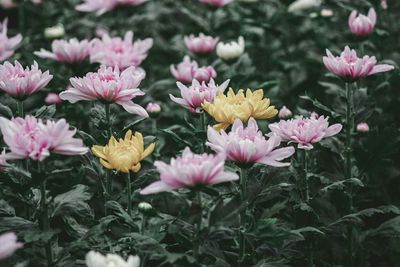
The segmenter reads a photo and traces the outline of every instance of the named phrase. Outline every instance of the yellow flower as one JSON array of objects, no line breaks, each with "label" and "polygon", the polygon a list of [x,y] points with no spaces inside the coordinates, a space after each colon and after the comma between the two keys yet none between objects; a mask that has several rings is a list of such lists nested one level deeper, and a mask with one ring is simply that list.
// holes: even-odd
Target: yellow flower
[{"label": "yellow flower", "polygon": [[100,161],[103,166],[109,169],[114,169],[121,172],[128,173],[129,171],[138,172],[141,167],[140,161],[141,161],[152,153],[155,147],[154,143],[150,144],[145,150],[144,147],[143,137],[141,133],[137,132],[133,136],[131,130],[128,130],[125,135],[125,139],[119,139],[118,141],[112,136],[109,141],[108,145],[104,146],[95,145],[91,148],[94,155],[100,158]]},{"label": "yellow flower", "polygon": [[237,118],[246,123],[250,117],[257,119],[268,119],[273,117],[279,112],[274,106],[270,106],[270,100],[267,98],[263,98],[264,94],[263,89],[258,89],[253,92],[248,88],[245,95],[243,89],[240,89],[236,95],[231,87],[226,95],[219,93],[214,99],[213,103],[205,102],[202,105],[203,109],[213,117],[218,123],[213,127],[218,130],[219,130],[228,128]]}]

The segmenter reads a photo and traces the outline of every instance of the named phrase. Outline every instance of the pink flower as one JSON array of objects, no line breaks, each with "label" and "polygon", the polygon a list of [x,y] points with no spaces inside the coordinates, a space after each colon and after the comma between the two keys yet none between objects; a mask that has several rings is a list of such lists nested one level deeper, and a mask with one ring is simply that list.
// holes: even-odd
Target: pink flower
[{"label": "pink flower", "polygon": [[200,2],[216,7],[222,7],[234,1],[232,0],[199,0]]},{"label": "pink flower", "polygon": [[75,7],[76,10],[83,12],[95,12],[98,16],[103,14],[113,9],[119,5],[128,5],[137,6],[149,0],[84,0],[84,3],[81,4]]},{"label": "pink flower", "polygon": [[10,38],[7,36],[8,26],[7,28],[8,22],[8,18],[4,19],[2,23],[0,23],[0,61],[4,61],[6,59],[10,57],[14,54],[14,51],[21,42],[22,40],[22,35],[20,34]]},{"label": "pink flower", "polygon": [[236,119],[232,127],[232,129],[228,134],[223,130],[220,132],[216,131],[213,127],[208,126],[208,142],[206,143],[210,148],[218,153],[222,153],[226,155],[227,159],[243,164],[248,164],[259,163],[271,166],[280,167],[289,166],[291,163],[280,162],[283,160],[291,156],[295,151],[294,147],[276,148],[280,145],[281,139],[279,136],[272,134],[267,141],[260,130],[259,132],[257,124],[254,118],[250,118],[246,129],[240,119]]},{"label": "pink flower", "polygon": [[386,72],[394,69],[394,66],[386,64],[378,64],[377,66],[377,61],[375,57],[364,56],[363,58],[358,58],[355,50],[351,50],[347,45],[341,55],[337,57],[333,56],[331,52],[327,49],[326,51],[327,55],[323,57],[323,61],[326,68],[333,73],[340,77],[351,81],[356,80],[360,78],[366,77],[377,73]]},{"label": "pink flower", "polygon": [[142,190],[141,190],[140,194],[144,195],[157,193],[165,191],[169,191],[180,188],[191,187],[198,185],[208,185],[237,180],[239,179],[238,175],[232,172],[224,171],[225,158],[222,154],[217,155],[207,154],[195,154],[187,147],[183,152],[182,156],[171,159],[170,164],[167,164],[161,161],[156,161],[154,164],[160,173],[160,180],[151,184]]},{"label": "pink flower", "polygon": [[184,107],[189,109],[192,113],[201,113],[202,109],[201,105],[206,101],[210,103],[213,103],[215,96],[220,92],[224,92],[228,85],[230,80],[227,80],[222,84],[220,86],[216,85],[213,79],[207,84],[207,86],[205,82],[200,83],[195,78],[192,82],[191,86],[188,87],[181,83],[182,82],[177,82],[177,85],[180,90],[180,93],[182,98],[178,98],[170,94],[171,100]]},{"label": "pink flower", "polygon": [[196,53],[208,53],[214,51],[219,40],[219,38],[214,38],[210,36],[207,36],[202,33],[200,33],[198,37],[195,37],[192,33],[190,36],[186,36],[184,37],[184,41],[186,46],[191,52]]},{"label": "pink flower", "polygon": [[46,96],[45,101],[48,105],[58,104],[62,103],[62,99],[60,97],[57,93],[50,93]]},{"label": "pink flower", "polygon": [[134,67],[130,67],[121,72],[118,67],[113,68],[109,67],[101,66],[99,70],[95,73],[89,72],[84,78],[71,78],[70,80],[72,87],[61,93],[60,94],[60,99],[67,100],[71,103],[75,103],[82,100],[87,101],[97,100],[121,105],[124,109],[130,113],[136,114],[143,117],[149,117],[145,109],[139,105],[132,102],[133,98],[146,94],[138,88],[140,82],[144,79],[145,75],[144,71]]},{"label": "pink flower", "polygon": [[146,111],[149,113],[159,113],[161,110],[161,108],[159,104],[150,102],[151,103],[148,103],[146,107]]},{"label": "pink flower", "polygon": [[5,153],[6,155],[5,148],[2,153],[0,155],[0,173],[4,171],[4,168],[7,164],[5,157]]},{"label": "pink flower", "polygon": [[380,4],[382,8],[382,9],[387,10],[388,8],[387,0],[381,0],[381,4]]},{"label": "pink flower", "polygon": [[17,241],[17,237],[15,233],[11,232],[10,232],[0,235],[0,260],[3,259],[7,258],[14,254],[16,250],[17,250],[23,247],[23,243]]},{"label": "pink flower", "polygon": [[125,34],[124,39],[117,37],[112,38],[106,33],[102,35],[102,39],[94,39],[92,45],[90,52],[90,63],[99,63],[106,66],[111,67],[118,66],[122,70],[128,67],[133,66],[139,66],[142,62],[147,56],[148,50],[152,47],[153,43],[153,39],[149,38],[142,40],[138,40],[133,43],[133,31],[129,31]]},{"label": "pink flower", "polygon": [[366,36],[370,34],[373,30],[376,23],[377,16],[374,8],[370,8],[367,16],[360,14],[355,10],[352,11],[349,17],[348,22],[350,30],[352,33],[358,36]]},{"label": "pink flower", "polygon": [[67,41],[65,40],[54,40],[52,43],[52,52],[42,49],[38,52],[34,52],[35,55],[44,58],[48,58],[56,61],[63,62],[71,63],[80,62],[84,60],[85,58],[89,56],[89,52],[90,46],[88,40],[78,41],[75,37]]},{"label": "pink flower", "polygon": [[313,144],[318,142],[325,138],[336,135],[340,132],[342,128],[342,124],[336,124],[329,126],[328,117],[314,115],[309,118],[300,117],[288,120],[282,120],[277,123],[273,123],[269,125],[269,129],[273,132],[270,134],[275,134],[281,137],[282,141],[286,141],[298,143],[298,148],[307,150],[311,150],[313,148]]},{"label": "pink flower", "polygon": [[203,67],[199,68],[197,62],[190,60],[189,56],[185,56],[182,62],[177,65],[176,67],[173,65],[170,66],[170,70],[174,77],[179,81],[183,83],[191,83],[194,78],[200,82],[204,81],[207,82],[212,78],[216,78],[217,74],[215,70],[212,66]]},{"label": "pink flower", "polygon": [[42,73],[38,66],[36,62],[30,67],[23,68],[21,64],[16,60],[14,67],[10,62],[6,62],[2,65],[0,65],[0,90],[1,90],[15,98],[22,99],[40,90],[46,86],[51,80],[53,76],[49,74],[49,71]]},{"label": "pink flower", "polygon": [[286,106],[283,106],[279,111],[278,116],[279,118],[284,119],[290,118],[292,115],[291,109],[290,111]]},{"label": "pink flower", "polygon": [[368,124],[366,122],[362,122],[356,125],[358,126],[356,128],[358,132],[365,133],[369,132],[370,129]]}]

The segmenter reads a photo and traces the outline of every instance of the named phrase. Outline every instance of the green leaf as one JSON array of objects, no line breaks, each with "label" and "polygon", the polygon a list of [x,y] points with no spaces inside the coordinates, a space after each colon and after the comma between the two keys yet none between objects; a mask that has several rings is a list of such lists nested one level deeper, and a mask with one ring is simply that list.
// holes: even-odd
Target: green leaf
[{"label": "green leaf", "polygon": [[312,102],[313,105],[318,108],[330,114],[331,117],[335,118],[340,117],[340,114],[337,113],[323,104],[318,101],[319,100],[313,99],[306,94],[307,95],[301,96],[300,97],[301,99],[306,100]]},{"label": "green leaf", "polygon": [[13,113],[11,109],[7,106],[6,106],[1,103],[0,104],[0,115],[3,115],[4,117],[11,118],[13,117]]},{"label": "green leaf", "polygon": [[36,111],[34,116],[38,118],[42,118],[46,119],[51,118],[53,117],[56,111],[56,107],[55,105],[52,105],[48,106],[43,106]]},{"label": "green leaf", "polygon": [[92,195],[88,192],[90,187],[84,185],[78,184],[71,190],[65,193],[59,195],[55,197],[52,206],[52,210],[51,217],[54,217],[58,215],[74,214],[83,217],[93,217],[93,212],[90,207],[86,202],[91,199]]},{"label": "green leaf", "polygon": [[191,143],[185,140],[180,137],[175,133],[172,130],[168,129],[161,129],[162,132],[166,133],[172,137],[173,139],[179,143],[182,143],[186,145],[187,146],[191,147],[192,145]]},{"label": "green leaf", "polygon": [[321,192],[326,193],[327,191],[334,190],[341,190],[345,189],[346,185],[347,184],[351,184],[355,186],[363,187],[364,185],[361,180],[360,180],[356,178],[352,178],[344,180],[335,182],[329,185],[322,188],[321,187]]}]

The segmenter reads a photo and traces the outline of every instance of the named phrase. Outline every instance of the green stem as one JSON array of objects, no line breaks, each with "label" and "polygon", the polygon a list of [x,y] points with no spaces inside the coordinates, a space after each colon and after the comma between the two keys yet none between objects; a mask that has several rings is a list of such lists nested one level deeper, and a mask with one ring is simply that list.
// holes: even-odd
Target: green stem
[{"label": "green stem", "polygon": [[[46,200],[46,178],[43,178],[43,179],[40,185],[41,197],[40,203],[41,209],[41,225],[42,231],[47,232],[50,230],[50,224],[48,214],[48,210]],[[52,267],[53,265],[52,250],[51,240],[45,243],[45,250],[47,262],[47,267]],[[38,167],[38,172],[41,173],[41,166],[39,162]]]},{"label": "green stem", "polygon": [[24,105],[23,100],[18,100],[17,103],[18,116],[23,118],[24,116]]},{"label": "green stem", "polygon": [[240,184],[241,190],[240,194],[241,198],[241,202],[243,206],[240,213],[239,218],[239,251],[238,266],[241,267],[245,266],[246,249],[245,244],[246,221],[246,214],[248,205],[247,200],[247,171],[245,168],[241,168],[240,179]]},{"label": "green stem", "polygon": [[127,174],[127,192],[128,198],[127,209],[129,216],[132,216],[132,197],[131,180],[131,175],[129,171]]},{"label": "green stem", "polygon": [[197,261],[199,256],[200,240],[200,234],[202,222],[202,202],[201,193],[199,190],[196,195],[198,204],[199,206],[199,217],[198,221],[196,225],[196,229],[195,234],[193,246],[193,256]]},{"label": "green stem", "polygon": [[302,166],[304,174],[305,191],[306,195],[306,202],[308,203],[310,199],[309,186],[309,182],[307,172],[307,167],[308,169],[307,162],[307,152],[304,148],[302,151]]},{"label": "green stem", "polygon": [[112,134],[112,127],[110,117],[110,105],[111,104],[108,103],[104,104],[105,110],[106,121],[108,133],[108,137],[111,138]]},{"label": "green stem", "polygon": [[309,242],[308,249],[308,259],[307,263],[308,267],[314,267],[314,255],[313,240],[311,235]]},{"label": "green stem", "polygon": [[21,0],[19,3],[18,8],[18,21],[19,31],[24,37],[25,27],[25,0]]},{"label": "green stem", "polygon": [[157,121],[154,117],[153,119],[151,119],[152,128],[152,132],[155,137],[157,133]]},{"label": "green stem", "polygon": [[[206,139],[207,130],[207,126],[206,121],[207,117],[205,116],[207,116],[205,112],[204,112],[200,114],[200,119],[201,135]],[[205,142],[202,142],[202,152],[205,152],[206,150],[206,146]]]}]

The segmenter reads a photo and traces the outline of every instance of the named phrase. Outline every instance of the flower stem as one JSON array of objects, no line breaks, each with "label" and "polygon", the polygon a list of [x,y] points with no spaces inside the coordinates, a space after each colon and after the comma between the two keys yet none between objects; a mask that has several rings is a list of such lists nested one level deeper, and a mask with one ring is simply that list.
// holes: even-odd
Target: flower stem
[{"label": "flower stem", "polygon": [[25,27],[25,0],[21,0],[19,4],[18,5],[18,21],[19,31],[24,37]]},{"label": "flower stem", "polygon": [[[42,231],[46,232],[50,230],[50,225],[49,221],[47,205],[46,200],[46,178],[43,178],[43,179],[40,185],[41,197],[40,203],[41,211],[41,225]],[[51,240],[46,242],[45,246],[45,250],[47,261],[47,265],[48,267],[52,267],[53,265],[52,250]],[[38,172],[41,173],[41,165],[39,162],[38,167]]]},{"label": "flower stem", "polygon": [[18,116],[22,118],[24,117],[24,105],[23,100],[18,100],[17,102]]},{"label": "flower stem", "polygon": [[105,110],[106,121],[108,133],[108,137],[111,138],[112,134],[112,127],[110,117],[110,105],[111,104],[108,103],[104,104]]},{"label": "flower stem", "polygon": [[199,190],[196,195],[198,204],[199,206],[199,217],[198,221],[196,225],[196,229],[195,234],[193,246],[193,256],[197,261],[199,256],[200,240],[200,234],[202,222],[202,202],[201,193]]},{"label": "flower stem", "polygon": [[306,195],[306,202],[308,203],[310,199],[309,186],[309,182],[307,172],[307,167],[308,169],[307,162],[307,153],[305,149],[303,149],[302,152],[302,166],[304,174],[305,191]]},{"label": "flower stem", "polygon": [[248,204],[246,198],[248,197],[246,196],[247,190],[247,171],[245,168],[241,168],[240,177],[240,181],[241,193],[240,191],[241,202],[243,206],[240,213],[239,218],[239,251],[238,266],[241,267],[245,266],[246,249],[245,244],[245,236],[244,236],[246,229],[246,215]]},{"label": "flower stem", "polygon": [[127,190],[128,200],[127,207],[127,211],[130,217],[131,215],[132,217],[132,197],[131,180],[131,175],[129,171],[127,174]]},{"label": "flower stem", "polygon": [[[202,137],[204,135],[205,140],[206,138],[207,130],[207,126],[206,122],[207,116],[205,112],[204,112],[200,114],[200,125],[201,133]],[[206,147],[205,142],[202,142],[202,152],[204,152],[206,151]],[[203,137],[202,139],[204,140]]]}]

